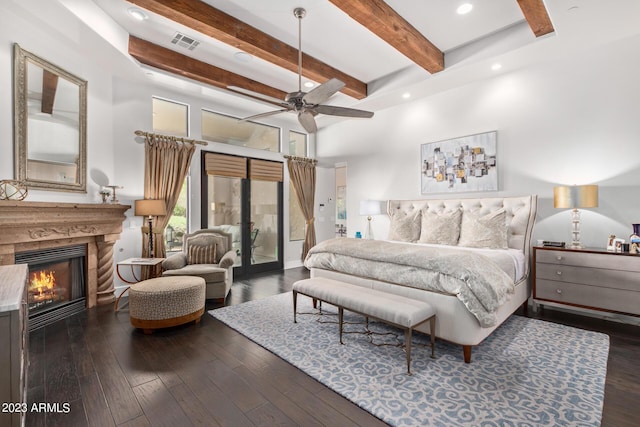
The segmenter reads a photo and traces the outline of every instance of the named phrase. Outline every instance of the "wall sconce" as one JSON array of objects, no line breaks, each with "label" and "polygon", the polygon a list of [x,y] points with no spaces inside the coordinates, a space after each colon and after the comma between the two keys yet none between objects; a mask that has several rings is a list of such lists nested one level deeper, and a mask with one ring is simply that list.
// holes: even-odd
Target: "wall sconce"
[{"label": "wall sconce", "polygon": [[135,216],[147,216],[148,218],[149,235],[148,246],[149,258],[154,258],[153,230],[152,229],[153,216],[161,216],[166,215],[166,204],[164,200],[156,199],[143,199],[139,200],[135,200],[134,211]]},{"label": "wall sconce", "polygon": [[383,210],[382,206],[384,202],[376,200],[361,200],[360,203],[360,207],[359,212],[362,216],[366,215],[368,223],[367,226],[367,230],[365,234],[365,239],[373,239],[371,225],[372,215],[378,215],[382,214]]},{"label": "wall sconce", "polygon": [[598,207],[598,185],[583,185],[579,186],[560,186],[554,187],[554,208],[572,208],[572,239],[571,248],[583,248],[580,242],[580,212],[577,208],[589,208]]}]

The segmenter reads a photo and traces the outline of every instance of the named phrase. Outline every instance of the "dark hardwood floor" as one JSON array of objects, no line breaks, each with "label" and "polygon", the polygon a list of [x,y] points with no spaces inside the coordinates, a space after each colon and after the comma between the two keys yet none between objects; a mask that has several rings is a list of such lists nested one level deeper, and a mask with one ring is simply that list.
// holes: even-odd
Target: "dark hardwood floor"
[{"label": "dark hardwood floor", "polygon": [[[376,426],[384,423],[207,314],[203,316],[199,326],[188,325],[159,331],[149,337],[131,328],[126,310],[114,315],[113,306],[101,306],[30,333],[29,409],[33,402],[60,403],[57,413],[52,406],[41,412],[28,412],[26,426],[218,426],[328,425],[335,426]],[[640,327],[632,326],[549,310],[545,310],[534,317],[609,334],[611,344],[606,385],[602,426],[637,426],[640,419],[640,370],[635,361],[640,348]],[[232,305],[288,291],[295,281],[309,276],[303,267],[278,273],[262,274],[235,281],[226,305]],[[215,304],[208,304],[207,309],[217,308]]]}]

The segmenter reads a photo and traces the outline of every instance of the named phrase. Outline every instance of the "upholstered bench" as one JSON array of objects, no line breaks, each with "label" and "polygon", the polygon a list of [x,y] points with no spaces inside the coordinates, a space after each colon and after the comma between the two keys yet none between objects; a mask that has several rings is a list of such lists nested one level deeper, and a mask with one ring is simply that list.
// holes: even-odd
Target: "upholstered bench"
[{"label": "upholstered bench", "polygon": [[198,324],[205,309],[205,279],[193,276],[172,276],[155,278],[142,281],[132,286],[129,290],[129,302],[130,322],[134,327],[143,329],[144,333],[149,334],[155,329],[169,327],[184,324],[195,320]]},{"label": "upholstered bench", "polygon": [[431,355],[433,359],[435,348],[435,311],[431,305],[427,303],[380,291],[325,278],[311,278],[295,282],[293,286],[293,296],[294,322],[296,322],[297,304],[297,295],[301,294],[338,307],[340,344],[343,344],[342,338],[343,332],[343,313],[344,309],[405,329],[405,343],[407,366],[407,374],[411,375],[410,367],[411,363],[411,342],[412,332],[415,327],[427,321],[430,321]]}]

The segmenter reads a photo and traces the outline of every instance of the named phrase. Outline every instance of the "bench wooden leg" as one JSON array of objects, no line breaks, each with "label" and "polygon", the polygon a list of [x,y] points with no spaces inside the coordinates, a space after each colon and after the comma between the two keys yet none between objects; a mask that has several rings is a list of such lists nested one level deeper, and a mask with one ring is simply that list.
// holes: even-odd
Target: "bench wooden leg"
[{"label": "bench wooden leg", "polygon": [[405,329],[405,348],[407,364],[407,375],[411,375],[410,369],[411,361],[411,346],[412,328],[409,328]]},{"label": "bench wooden leg", "polygon": [[431,348],[431,358],[435,358],[435,316],[432,316],[430,320],[430,328]]},{"label": "bench wooden leg", "polygon": [[470,345],[463,345],[463,349],[464,361],[466,363],[470,363],[471,361],[472,346]]},{"label": "bench wooden leg", "polygon": [[339,327],[339,338],[340,344],[343,344],[342,335],[343,337],[343,314],[344,310],[342,307],[338,307]]},{"label": "bench wooden leg", "polygon": [[293,315],[294,323],[297,323],[296,315],[297,311],[297,291],[293,291],[292,293],[293,297]]}]

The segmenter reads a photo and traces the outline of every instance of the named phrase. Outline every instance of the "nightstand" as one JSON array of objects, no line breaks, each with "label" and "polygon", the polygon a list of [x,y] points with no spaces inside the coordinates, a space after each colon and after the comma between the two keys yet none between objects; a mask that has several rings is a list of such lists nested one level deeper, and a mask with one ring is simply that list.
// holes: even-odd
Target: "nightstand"
[{"label": "nightstand", "polygon": [[608,252],[601,249],[570,249],[550,247],[533,247],[533,269],[532,273],[533,301],[538,304],[553,303],[637,316],[640,316],[640,255]]}]

